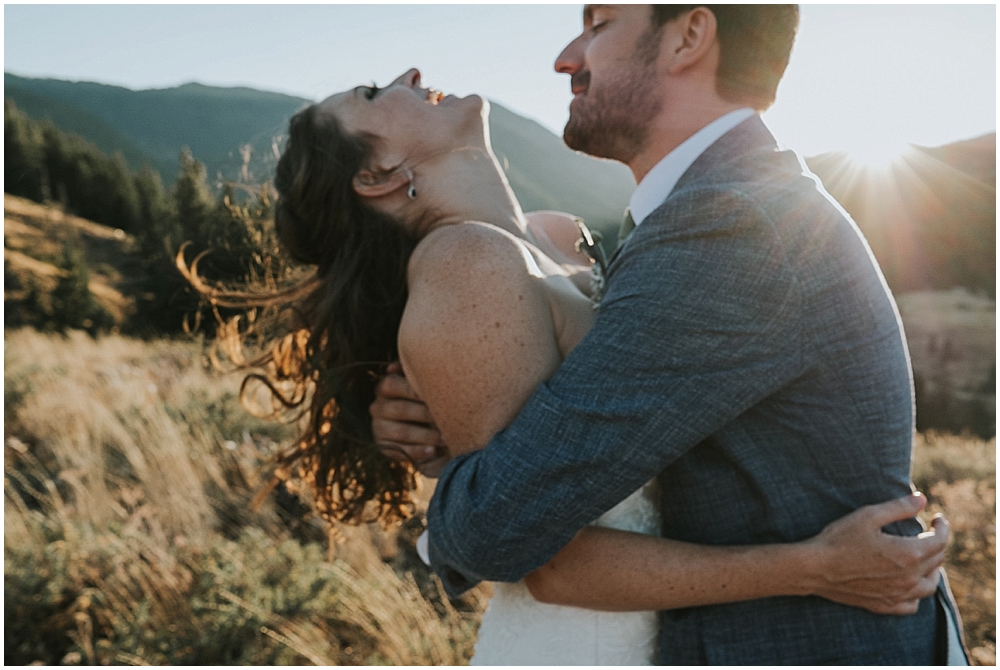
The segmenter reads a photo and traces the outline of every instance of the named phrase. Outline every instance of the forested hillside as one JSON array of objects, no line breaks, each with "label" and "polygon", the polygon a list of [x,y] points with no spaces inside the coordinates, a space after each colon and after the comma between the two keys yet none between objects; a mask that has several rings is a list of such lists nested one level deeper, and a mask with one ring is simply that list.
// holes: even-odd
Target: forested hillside
[{"label": "forested hillside", "polygon": [[33,121],[5,100],[5,193],[32,201],[58,204],[58,217],[81,217],[119,231],[122,239],[131,240],[114,256],[101,260],[130,277],[129,307],[112,323],[99,315],[60,311],[36,273],[17,272],[6,257],[6,250],[16,243],[16,253],[57,269],[61,275],[73,277],[83,296],[88,285],[90,268],[85,256],[88,239],[80,226],[37,223],[52,217],[18,205],[19,221],[36,233],[24,235],[5,235],[5,291],[5,312],[8,325],[28,325],[50,329],[85,328],[93,332],[113,327],[134,334],[161,334],[181,331],[186,318],[196,313],[201,302],[175,267],[175,257],[184,242],[190,242],[192,255],[211,250],[199,267],[207,279],[230,281],[271,273],[279,277],[286,270],[273,230],[270,190],[265,186],[257,188],[227,182],[217,191],[210,189],[205,168],[186,148],[179,153],[179,169],[171,188],[165,189],[157,172],[146,166],[131,172],[122,155],[108,156],[77,135],[64,133],[48,121]]},{"label": "forested hillside", "polygon": [[[5,96],[31,119],[50,119],[59,129],[81,135],[106,153],[120,152],[132,169],[138,169],[145,161],[161,173],[164,183],[170,185],[179,167],[178,156],[183,147],[188,147],[194,157],[205,165],[210,187],[229,181],[260,184],[271,178],[289,117],[309,100],[244,88],[218,88],[193,83],[170,89],[138,91],[95,83],[23,78],[5,72]],[[567,149],[559,138],[535,122],[518,115],[493,102],[491,117],[493,147],[508,173],[509,180],[526,210],[551,209],[570,211],[584,218],[592,227],[615,232],[634,185],[630,172],[622,165],[594,159]]]},{"label": "forested hillside", "polygon": [[[261,182],[269,177],[274,162],[273,139],[281,135],[290,116],[308,101],[301,98],[243,88],[220,88],[191,83],[175,88],[138,91],[96,83],[22,78],[5,72],[5,95],[33,118],[51,120],[64,130],[78,133],[97,144],[101,143],[89,133],[111,129],[118,135],[105,141],[118,143],[108,147],[127,155],[135,147],[170,180],[177,171],[180,148],[186,147],[204,164],[213,183],[220,172],[224,179],[235,180],[244,164],[243,153],[248,146],[253,159],[252,178]],[[93,123],[94,118],[104,125]]]}]

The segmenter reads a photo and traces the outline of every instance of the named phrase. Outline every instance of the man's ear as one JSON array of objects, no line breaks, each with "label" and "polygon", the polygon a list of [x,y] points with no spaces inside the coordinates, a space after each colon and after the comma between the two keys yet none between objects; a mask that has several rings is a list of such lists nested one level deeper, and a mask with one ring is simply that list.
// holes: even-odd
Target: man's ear
[{"label": "man's ear", "polygon": [[716,18],[713,12],[705,6],[695,8],[677,19],[675,38],[671,46],[673,51],[669,67],[670,71],[675,74],[699,62],[711,49],[715,43],[717,27]]},{"label": "man's ear", "polygon": [[367,168],[363,168],[353,177],[352,185],[355,192],[363,197],[374,198],[385,196],[408,184],[411,177],[405,172],[397,169],[388,171],[377,171]]}]

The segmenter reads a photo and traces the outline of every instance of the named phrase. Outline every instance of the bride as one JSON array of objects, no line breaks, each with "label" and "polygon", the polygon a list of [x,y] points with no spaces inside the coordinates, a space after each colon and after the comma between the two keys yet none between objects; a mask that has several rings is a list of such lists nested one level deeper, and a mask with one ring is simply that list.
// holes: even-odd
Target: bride
[{"label": "bride", "polygon": [[[264,379],[275,393],[292,386],[281,402],[308,409],[309,425],[293,448],[279,458],[279,474],[304,478],[314,486],[317,508],[328,520],[397,519],[408,513],[414,474],[410,464],[386,457],[373,442],[368,413],[380,372],[397,357],[410,384],[428,406],[452,456],[481,447],[512,419],[536,386],[549,377],[592,325],[595,308],[573,280],[584,260],[565,240],[580,237],[572,218],[555,215],[535,216],[529,226],[490,147],[487,103],[476,95],[460,98],[422,87],[419,71],[409,70],[386,87],[361,86],[335,95],[294,115],[276,174],[277,202],[275,222],[280,239],[293,259],[316,267],[313,277],[284,296],[297,298],[297,321],[269,355]],[[860,510],[828,526],[820,535],[802,543],[751,547],[698,546],[659,538],[654,492],[646,486],[582,532],[548,564],[519,584],[498,584],[482,625],[473,663],[492,664],[650,664],[654,658],[657,610],[781,595],[817,595],[880,612],[902,614],[916,610],[916,600],[934,591],[947,533],[943,520],[935,523],[936,537],[913,541],[882,535],[879,527],[895,519],[912,517],[924,504],[919,495]]]}]

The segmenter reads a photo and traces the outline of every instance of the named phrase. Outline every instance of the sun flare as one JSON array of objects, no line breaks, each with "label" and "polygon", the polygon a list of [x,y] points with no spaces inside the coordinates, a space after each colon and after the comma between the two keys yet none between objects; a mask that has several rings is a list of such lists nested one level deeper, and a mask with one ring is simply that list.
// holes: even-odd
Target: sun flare
[{"label": "sun flare", "polygon": [[872,139],[866,142],[861,142],[846,151],[853,165],[873,171],[881,171],[887,169],[897,162],[910,150],[911,146],[907,143],[898,139],[887,138],[883,139]]}]

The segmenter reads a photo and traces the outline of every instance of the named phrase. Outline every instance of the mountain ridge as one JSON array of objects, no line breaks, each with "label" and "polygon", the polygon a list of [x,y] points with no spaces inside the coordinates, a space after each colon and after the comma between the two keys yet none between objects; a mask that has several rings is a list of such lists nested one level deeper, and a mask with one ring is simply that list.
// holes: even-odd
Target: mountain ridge
[{"label": "mountain ridge", "polygon": [[[247,178],[260,182],[270,179],[277,161],[276,152],[290,116],[311,100],[247,87],[219,87],[193,82],[162,89],[135,90],[108,84],[27,78],[5,72],[5,94],[19,106],[30,95],[35,96],[31,109],[22,109],[33,118],[50,118],[58,127],[74,126],[71,112],[78,109],[78,116],[99,120],[118,134],[118,143],[94,141],[103,150],[120,150],[134,167],[136,148],[160,171],[165,183],[172,182],[181,146],[188,146],[196,158],[205,164],[211,181],[240,180],[245,162]],[[507,169],[507,177],[526,210],[543,209],[571,210],[597,229],[616,229],[635,183],[626,167],[579,154],[565,147],[560,138],[540,124],[490,100],[493,149]],[[93,141],[95,123],[86,124],[76,120],[74,131]],[[52,112],[62,104],[62,116]],[[48,110],[39,101],[50,100]]]},{"label": "mountain ridge", "polygon": [[[891,203],[872,176],[857,168],[842,151],[803,158],[830,194],[850,213],[865,234],[894,291],[963,286],[995,296],[995,234],[996,132],[935,147],[913,146],[889,169],[895,181]],[[215,87],[192,81],[175,87],[137,91],[104,83],[25,78],[5,72],[5,96],[24,103],[37,115],[47,115],[59,126],[75,124],[84,138],[121,151],[132,164],[137,153],[148,157],[167,183],[172,183],[181,146],[189,146],[216,186],[227,180],[263,183],[272,177],[289,117],[310,100],[243,86]],[[626,167],[568,150],[557,134],[491,100],[491,134],[494,150],[506,171],[509,182],[525,210],[552,209],[572,212],[605,234],[605,247],[610,247],[635,183]]]}]

